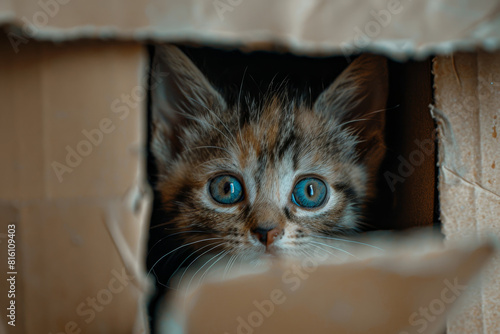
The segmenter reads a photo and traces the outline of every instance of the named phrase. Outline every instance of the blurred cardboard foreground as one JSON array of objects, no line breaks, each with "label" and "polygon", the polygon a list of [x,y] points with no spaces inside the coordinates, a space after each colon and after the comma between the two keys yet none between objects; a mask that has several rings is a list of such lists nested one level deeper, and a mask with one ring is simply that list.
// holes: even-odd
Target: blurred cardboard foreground
[{"label": "blurred cardboard foreground", "polygon": [[[445,327],[445,317],[459,299],[467,299],[467,292],[470,288],[471,280],[492,256],[495,248],[490,244],[448,249],[436,249],[432,250],[406,246],[392,246],[388,244],[383,254],[362,256],[357,260],[334,264],[326,264],[319,259],[310,258],[299,261],[271,263],[257,269],[247,268],[248,272],[255,272],[230,279],[222,280],[213,278],[208,282],[188,291],[178,290],[161,324],[161,333],[177,334],[246,333],[360,333],[379,334],[442,333]],[[201,281],[199,273],[195,280]],[[349,251],[358,255],[355,249]]]}]

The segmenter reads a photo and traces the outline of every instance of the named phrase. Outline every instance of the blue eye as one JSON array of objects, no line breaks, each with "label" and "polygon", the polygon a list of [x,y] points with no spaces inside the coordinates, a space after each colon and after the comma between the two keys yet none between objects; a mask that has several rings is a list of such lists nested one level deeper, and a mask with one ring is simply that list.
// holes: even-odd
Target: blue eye
[{"label": "blue eye", "polygon": [[294,189],[292,193],[292,199],[293,203],[300,207],[311,208],[315,208],[321,206],[325,200],[326,196],[327,190],[326,186],[324,182],[318,179],[314,178],[307,178],[300,181],[296,184]]},{"label": "blue eye", "polygon": [[243,189],[241,184],[235,177],[228,175],[224,175],[216,177],[212,180],[209,186],[210,193],[214,200],[222,204],[233,204],[238,202],[242,199],[243,195]]}]

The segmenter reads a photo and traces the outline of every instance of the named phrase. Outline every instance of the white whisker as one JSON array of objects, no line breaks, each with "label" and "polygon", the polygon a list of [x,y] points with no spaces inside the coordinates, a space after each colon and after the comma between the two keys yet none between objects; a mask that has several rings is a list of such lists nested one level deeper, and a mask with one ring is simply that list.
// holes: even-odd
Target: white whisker
[{"label": "white whisker", "polygon": [[219,243],[215,246],[209,249],[198,256],[192,261],[184,271],[179,280],[177,287],[177,289],[179,289],[181,285],[183,277],[184,277],[188,270],[190,266],[194,264],[197,260],[214,249],[222,245],[224,243],[220,242],[222,243]]},{"label": "white whisker", "polygon": [[234,258],[234,259],[230,266],[229,267],[227,274],[229,275],[230,271],[233,269],[234,265],[239,257],[240,257],[241,254],[237,254]]},{"label": "white whisker", "polygon": [[156,265],[163,259],[167,256],[181,248],[201,242],[207,241],[210,240],[219,240],[224,238],[206,238],[208,239],[204,239],[186,244],[180,246],[164,255],[157,260],[148,272],[147,276],[149,276],[153,270]]},{"label": "white whisker", "polygon": [[209,263],[214,259],[218,257],[221,254],[225,252],[223,251],[221,251],[221,252],[217,254],[212,257],[207,261],[199,268],[196,271],[191,277],[191,278],[185,290],[186,295],[189,291],[189,289],[195,277],[200,271],[202,269]]},{"label": "white whisker", "polygon": [[327,253],[335,257],[340,259],[340,256],[337,255],[330,252],[331,251],[326,250],[319,246],[313,245],[309,245],[315,247],[322,251]]},{"label": "white whisker", "polygon": [[170,281],[175,275],[186,261],[192,256],[203,249],[207,247],[209,247],[215,244],[217,244],[220,242],[215,242],[201,247],[190,254],[183,260],[174,272],[170,277],[168,281],[167,280],[167,285],[168,285]]},{"label": "white whisker", "polygon": [[223,279],[225,279],[227,275],[228,271],[228,269],[233,260],[233,259],[237,256],[233,254],[230,258],[226,264],[225,269],[223,275]]},{"label": "white whisker", "polygon": [[352,256],[356,258],[357,260],[358,258],[356,256],[351,253],[340,248],[339,248],[326,244],[314,241],[311,242],[313,243],[325,246],[329,248],[331,248],[347,254]]},{"label": "white whisker", "polygon": [[[192,230],[194,231],[184,231],[171,234],[168,235],[164,237],[159,240],[151,247],[147,255],[149,255],[155,246],[156,246],[161,242],[166,239],[173,236],[185,233],[207,233],[204,231],[198,231]],[[158,227],[156,226],[155,226],[151,228]]]},{"label": "white whisker", "polygon": [[384,251],[383,249],[369,244],[353,240],[337,238],[332,237],[324,236],[311,235],[311,237],[318,238],[320,238],[332,240],[341,241],[353,243],[363,245],[374,248],[378,250]]},{"label": "white whisker", "polygon": [[[200,285],[202,282],[204,278],[208,273],[211,268],[228,254],[231,251],[226,251],[221,255],[220,255],[218,259],[208,267],[202,275],[200,279],[198,284]],[[220,252],[219,254],[221,254]]]}]

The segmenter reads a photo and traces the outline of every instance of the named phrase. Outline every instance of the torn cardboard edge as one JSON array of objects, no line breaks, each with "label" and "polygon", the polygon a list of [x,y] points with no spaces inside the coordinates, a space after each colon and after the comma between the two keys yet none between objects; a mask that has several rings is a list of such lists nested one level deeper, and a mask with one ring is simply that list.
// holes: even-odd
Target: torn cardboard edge
[{"label": "torn cardboard edge", "polygon": [[[492,52],[500,48],[500,3],[485,0],[461,2],[459,6],[451,0],[437,2],[392,0],[382,2],[374,0],[357,3],[339,3],[314,0],[305,3],[298,0],[278,0],[268,4],[258,1],[228,0],[178,2],[174,0],[134,1],[123,1],[118,4],[131,9],[117,12],[114,2],[100,6],[99,13],[86,7],[96,5],[92,0],[82,5],[70,0],[49,0],[30,3],[7,2],[0,6],[0,23],[6,27],[14,49],[21,47],[27,38],[58,42],[81,39],[126,40],[141,42],[192,42],[222,48],[239,48],[245,50],[287,50],[299,55],[311,55],[322,56],[336,54],[350,55],[365,52],[380,53],[397,60],[422,59],[434,54],[444,54],[481,48]],[[132,18],[129,14],[131,10],[137,12]],[[258,14],[258,19],[248,13]],[[91,16],[82,15],[86,10]]]},{"label": "torn cardboard edge", "polygon": [[[438,125],[439,167],[439,181],[440,215],[446,243],[462,240],[466,236],[473,236],[480,241],[490,234],[499,238],[500,224],[499,216],[500,210],[500,176],[497,165],[500,155],[500,144],[496,129],[499,122],[500,52],[490,53],[482,51],[471,53],[458,53],[451,56],[439,56],[435,58],[433,66],[435,99],[435,106],[431,109]],[[471,291],[475,298],[473,302],[463,309],[459,316],[448,323],[448,334],[475,333],[494,333],[499,327],[498,305],[500,298],[500,263],[497,255],[495,259],[484,275],[490,279]]]},{"label": "torn cardboard edge", "polygon": [[[247,274],[221,280],[224,264],[218,265],[220,272],[194,288],[180,289],[165,307],[160,324],[162,333],[178,334],[187,333],[249,333],[255,330],[261,333],[368,333],[372,334],[401,333],[441,333],[445,325],[445,317],[451,311],[464,305],[470,296],[466,296],[473,278],[489,261],[498,248],[498,242],[494,240],[481,244],[470,241],[441,250],[440,243],[421,234],[405,239],[409,243],[378,240],[377,245],[386,245],[385,254],[367,252],[359,245],[349,248],[351,252],[365,258],[331,265],[315,258],[286,262],[268,263],[256,268],[244,268]],[[420,242],[426,245],[425,249],[419,246]],[[476,285],[477,280],[473,280],[472,286]]]}]

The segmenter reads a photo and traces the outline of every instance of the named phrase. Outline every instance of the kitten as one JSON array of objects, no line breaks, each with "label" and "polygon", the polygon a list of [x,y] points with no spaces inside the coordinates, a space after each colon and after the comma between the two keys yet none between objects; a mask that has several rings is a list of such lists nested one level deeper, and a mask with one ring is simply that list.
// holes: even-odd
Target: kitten
[{"label": "kitten", "polygon": [[301,97],[283,93],[268,93],[264,99],[257,100],[243,94],[234,104],[230,104],[209,82],[187,56],[173,45],[157,47],[153,65],[166,75],[152,93],[152,123],[151,148],[158,170],[157,188],[165,215],[165,223],[159,225],[181,241],[181,248],[238,257],[240,261],[250,261],[268,255],[296,257],[328,251],[321,244],[321,240],[333,235],[353,233],[361,229],[366,204],[375,196],[375,176],[385,152],[384,129],[388,82],[386,59],[372,55],[362,55],[352,62],[329,87],[325,89],[311,106]]}]

